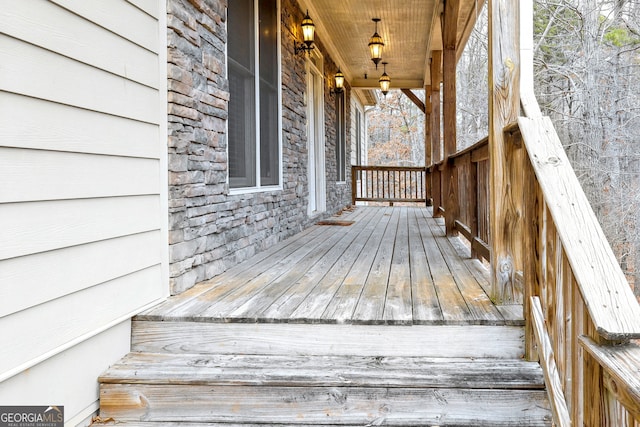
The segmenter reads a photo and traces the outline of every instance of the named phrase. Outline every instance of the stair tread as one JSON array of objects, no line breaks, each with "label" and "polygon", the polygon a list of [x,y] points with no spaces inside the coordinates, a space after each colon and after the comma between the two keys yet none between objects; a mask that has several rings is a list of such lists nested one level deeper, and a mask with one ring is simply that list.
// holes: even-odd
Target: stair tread
[{"label": "stair tread", "polygon": [[101,376],[99,381],[103,383],[152,384],[181,384],[291,386],[362,387],[448,388],[456,387],[467,388],[542,389],[544,385],[542,373],[539,364],[516,359],[481,359],[459,358],[403,357],[342,356],[229,355],[201,355],[133,352],[126,356]]}]

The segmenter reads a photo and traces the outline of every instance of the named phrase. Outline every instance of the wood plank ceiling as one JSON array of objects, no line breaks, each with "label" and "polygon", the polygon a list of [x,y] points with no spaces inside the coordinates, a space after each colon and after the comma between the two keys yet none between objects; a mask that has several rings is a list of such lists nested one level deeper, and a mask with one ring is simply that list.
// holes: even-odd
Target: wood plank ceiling
[{"label": "wood plank ceiling", "polygon": [[[383,73],[381,63],[377,70],[369,55],[368,42],[375,29],[373,18],[381,18],[377,31],[384,40],[385,45],[382,60],[388,62],[387,71],[392,80],[391,88],[424,88],[425,82],[429,80],[429,66],[432,50],[442,50],[440,18],[443,7],[443,0],[299,0],[301,8],[308,11],[316,26],[317,37],[327,48],[331,56],[345,74],[350,85],[355,88],[378,88],[378,78]],[[460,0],[460,18],[458,24],[458,44],[463,46],[475,21],[477,11],[481,7],[485,0]]]}]

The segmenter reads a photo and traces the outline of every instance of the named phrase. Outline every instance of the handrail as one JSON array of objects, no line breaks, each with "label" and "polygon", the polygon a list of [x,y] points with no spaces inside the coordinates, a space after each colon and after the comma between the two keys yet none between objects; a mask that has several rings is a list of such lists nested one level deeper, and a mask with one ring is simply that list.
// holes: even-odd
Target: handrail
[{"label": "handrail", "polygon": [[582,296],[585,301],[591,319],[598,334],[605,339],[622,341],[634,338],[640,338],[640,308],[619,265],[583,190],[571,166],[549,117],[533,118],[520,117],[518,121],[523,140],[552,219]]},{"label": "handrail", "polygon": [[427,199],[426,181],[426,171],[425,167],[393,166],[371,166],[353,165],[352,170],[352,205],[358,201],[387,202],[391,205],[395,202],[426,203]]},{"label": "handrail", "polygon": [[[557,375],[567,400],[563,403],[560,393],[551,393],[558,385],[551,377],[546,380],[556,424],[565,422],[559,417],[565,404],[570,408],[572,425],[601,426],[640,425],[640,382],[637,377],[640,370],[640,348],[628,340],[640,337],[640,308],[630,288],[567,157],[550,118],[536,115],[532,117],[519,117],[518,122],[522,144],[527,154],[522,164],[512,166],[524,169],[524,180],[528,181],[528,192],[522,201],[523,223],[523,257],[530,260],[524,275],[525,300],[540,301],[539,310],[532,301],[526,311],[527,343],[530,358],[534,358],[535,348],[530,331],[534,326],[536,314],[544,313],[543,333],[552,347],[537,346],[541,365],[557,366]],[[623,370],[615,355],[624,355]]]}]

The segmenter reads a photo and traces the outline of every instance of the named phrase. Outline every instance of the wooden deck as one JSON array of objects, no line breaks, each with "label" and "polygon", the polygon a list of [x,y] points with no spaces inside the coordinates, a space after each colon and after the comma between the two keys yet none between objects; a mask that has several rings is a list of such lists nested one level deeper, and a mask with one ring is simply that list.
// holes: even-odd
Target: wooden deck
[{"label": "wooden deck", "polygon": [[363,426],[368,425],[419,426],[551,426],[551,414],[539,364],[524,360],[524,334],[521,306],[494,306],[486,294],[489,273],[479,261],[468,258],[468,249],[456,238],[446,238],[442,221],[431,217],[429,209],[416,207],[358,207],[323,225],[316,225],[216,277],[137,316],[132,323],[131,353],[100,376],[101,415],[132,426],[195,425]]},{"label": "wooden deck", "polygon": [[207,322],[318,323],[425,325],[523,325],[521,306],[495,306],[487,295],[489,283],[487,270],[478,261],[469,258],[467,248],[456,238],[446,238],[442,220],[432,218],[430,209],[418,207],[358,207],[352,212],[346,212],[335,219],[352,225],[316,225],[233,268],[212,280],[199,284],[193,288],[138,316],[138,320],[181,320]]}]

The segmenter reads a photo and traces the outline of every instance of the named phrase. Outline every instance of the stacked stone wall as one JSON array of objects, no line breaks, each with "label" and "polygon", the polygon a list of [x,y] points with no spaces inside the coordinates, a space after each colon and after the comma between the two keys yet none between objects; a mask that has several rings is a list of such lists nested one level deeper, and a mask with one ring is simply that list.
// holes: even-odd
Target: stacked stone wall
[{"label": "stacked stone wall", "polygon": [[[172,294],[180,293],[197,283],[211,278],[240,262],[311,225],[316,220],[308,217],[306,110],[304,105],[305,79],[305,57],[293,53],[294,25],[302,20],[302,11],[293,0],[282,0],[282,152],[283,181],[281,190],[230,195],[228,186],[227,127],[229,92],[226,74],[226,16],[227,0],[168,0],[167,10],[168,38],[168,115],[170,280]],[[335,103],[325,89],[326,103],[327,215],[334,214],[350,202],[347,185],[335,185]],[[337,68],[325,52],[325,76]]]}]

